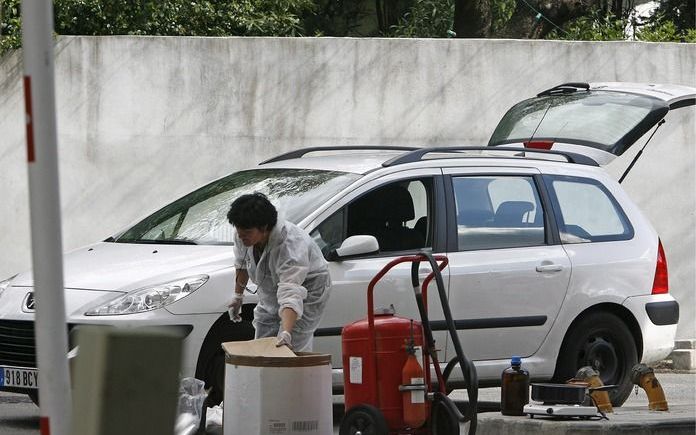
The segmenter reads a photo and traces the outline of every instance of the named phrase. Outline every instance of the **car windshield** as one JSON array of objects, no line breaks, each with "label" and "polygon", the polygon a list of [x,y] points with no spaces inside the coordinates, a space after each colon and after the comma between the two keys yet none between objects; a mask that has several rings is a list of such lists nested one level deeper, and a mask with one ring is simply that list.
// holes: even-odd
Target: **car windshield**
[{"label": "car windshield", "polygon": [[529,99],[518,104],[508,111],[495,130],[489,143],[494,145],[538,139],[549,139],[561,142],[586,144],[610,152],[617,143],[647,117],[656,108],[662,106],[662,102],[654,98],[619,92],[578,92],[573,94],[545,96]]},{"label": "car windshield", "polygon": [[235,173],[219,180],[213,182],[175,201],[149,216],[115,238],[114,242],[129,243],[201,244],[211,245],[232,244],[232,227],[226,218],[231,202],[241,195],[256,192],[264,193],[278,209],[281,216],[294,223],[298,222],[360,176],[356,174],[332,171],[297,169],[256,169]]}]

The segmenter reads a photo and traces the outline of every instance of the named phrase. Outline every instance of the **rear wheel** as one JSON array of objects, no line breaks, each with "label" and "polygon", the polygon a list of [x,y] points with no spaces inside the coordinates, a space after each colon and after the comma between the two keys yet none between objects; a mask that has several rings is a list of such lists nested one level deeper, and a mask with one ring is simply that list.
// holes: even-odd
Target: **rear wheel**
[{"label": "rear wheel", "polygon": [[375,407],[368,405],[360,405],[350,409],[345,415],[341,423],[339,431],[339,435],[388,435],[388,425],[382,413]]},{"label": "rear wheel", "polygon": [[606,385],[618,385],[615,389],[608,391],[613,406],[621,406],[629,396],[633,386],[631,379],[631,369],[638,361],[637,349],[633,336],[625,323],[616,315],[606,312],[595,312],[587,315],[573,325],[566,335],[559,356],[553,380],[562,383],[574,377],[579,367],[590,366],[599,372],[602,382]]}]

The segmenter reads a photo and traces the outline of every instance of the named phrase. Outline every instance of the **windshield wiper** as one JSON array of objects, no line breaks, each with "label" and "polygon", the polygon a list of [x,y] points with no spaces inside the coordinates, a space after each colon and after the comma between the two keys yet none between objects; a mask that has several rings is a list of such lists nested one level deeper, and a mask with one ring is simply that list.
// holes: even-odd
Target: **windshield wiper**
[{"label": "windshield wiper", "polygon": [[570,82],[561,84],[554,87],[541,92],[536,97],[555,95],[560,94],[565,94],[574,93],[583,90],[588,92],[590,87],[588,83],[578,82]]},{"label": "windshield wiper", "polygon": [[114,242],[121,243],[148,244],[160,244],[183,245],[198,245],[195,241],[188,239],[118,239]]}]

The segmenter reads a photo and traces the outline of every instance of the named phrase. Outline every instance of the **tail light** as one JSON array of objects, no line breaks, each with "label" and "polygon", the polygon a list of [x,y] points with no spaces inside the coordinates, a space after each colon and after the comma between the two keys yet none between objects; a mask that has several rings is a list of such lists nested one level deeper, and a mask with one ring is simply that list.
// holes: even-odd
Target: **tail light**
[{"label": "tail light", "polygon": [[525,148],[548,150],[550,150],[551,149],[554,143],[554,141],[542,140],[529,140],[531,141],[527,141],[523,142]]},{"label": "tail light", "polygon": [[658,250],[657,261],[652,290],[652,295],[659,294],[664,294],[668,293],[669,289],[668,282],[668,271],[666,258],[662,244],[658,238]]}]

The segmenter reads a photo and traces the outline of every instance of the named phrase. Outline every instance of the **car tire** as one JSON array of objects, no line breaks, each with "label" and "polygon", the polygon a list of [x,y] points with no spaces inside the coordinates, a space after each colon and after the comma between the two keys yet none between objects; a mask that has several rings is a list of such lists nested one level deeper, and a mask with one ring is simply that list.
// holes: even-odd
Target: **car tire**
[{"label": "car tire", "polygon": [[574,377],[580,367],[591,366],[597,370],[604,385],[617,385],[617,388],[610,390],[609,395],[613,406],[621,406],[629,396],[633,388],[631,377],[631,369],[638,361],[636,344],[633,336],[625,323],[617,315],[607,312],[593,312],[581,318],[573,324],[565,336],[558,359],[553,381],[563,383]]},{"label": "car tire", "polygon": [[198,358],[195,377],[205,382],[205,388],[210,390],[206,402],[206,406],[211,407],[219,404],[223,400],[224,386],[225,354],[220,344],[230,341],[239,341],[252,340],[256,334],[251,322],[253,318],[253,307],[244,307],[242,313],[242,321],[237,323],[231,321],[228,314],[224,313],[213,325],[204,340]]}]

